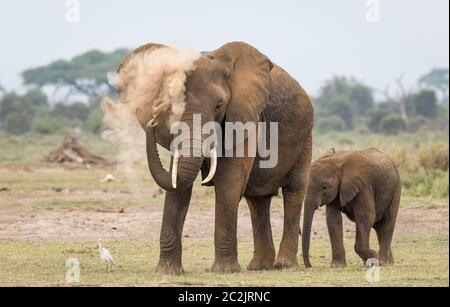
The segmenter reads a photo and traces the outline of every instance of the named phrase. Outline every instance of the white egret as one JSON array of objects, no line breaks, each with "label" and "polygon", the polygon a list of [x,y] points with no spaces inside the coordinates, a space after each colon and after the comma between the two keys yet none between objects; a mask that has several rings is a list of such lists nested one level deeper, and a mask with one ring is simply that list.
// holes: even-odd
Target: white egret
[{"label": "white egret", "polygon": [[113,259],[112,255],[106,248],[102,247],[101,242],[101,237],[98,241],[98,245],[100,257],[102,261],[106,263],[106,270],[107,272],[109,268],[110,269],[112,270],[113,265],[115,264]]}]

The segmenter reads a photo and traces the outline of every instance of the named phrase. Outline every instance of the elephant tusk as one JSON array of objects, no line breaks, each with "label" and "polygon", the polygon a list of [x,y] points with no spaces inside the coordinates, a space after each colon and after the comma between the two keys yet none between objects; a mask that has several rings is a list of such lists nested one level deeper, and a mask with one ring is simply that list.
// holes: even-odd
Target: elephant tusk
[{"label": "elephant tusk", "polygon": [[177,149],[175,149],[174,158],[173,157],[172,174],[172,185],[174,189],[176,189],[177,181],[177,172],[180,155]]},{"label": "elephant tusk", "polygon": [[211,150],[210,154],[211,160],[211,165],[208,176],[201,182],[203,184],[208,183],[214,176],[216,171],[217,165],[217,151],[215,147]]}]

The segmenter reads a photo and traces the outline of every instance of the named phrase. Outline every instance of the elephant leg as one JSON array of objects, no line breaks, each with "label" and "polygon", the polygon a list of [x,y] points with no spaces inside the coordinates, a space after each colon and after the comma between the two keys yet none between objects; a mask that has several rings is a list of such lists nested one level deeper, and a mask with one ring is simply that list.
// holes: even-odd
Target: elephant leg
[{"label": "elephant leg", "polygon": [[280,248],[274,264],[274,267],[279,269],[292,267],[298,264],[297,260],[298,240],[300,229],[300,215],[308,184],[309,170],[309,163],[299,162],[293,172],[297,177],[291,180],[293,186],[287,187],[283,187],[284,223],[283,224],[283,235],[281,239]]},{"label": "elephant leg", "polygon": [[299,192],[289,192],[283,189],[284,215],[283,233],[279,251],[276,259],[274,265],[275,268],[287,268],[295,266],[298,264],[297,259],[298,241],[300,226],[300,220],[301,206],[304,198],[304,194]]},{"label": "elephant leg", "polygon": [[162,226],[160,236],[160,256],[158,264],[154,271],[164,274],[173,274],[177,275],[183,273],[182,262],[182,231],[190,200],[192,191],[192,186],[186,190],[182,191],[166,192],[165,197]]},{"label": "elephant leg", "polygon": [[343,231],[342,214],[340,208],[340,203],[333,202],[326,206],[326,218],[327,226],[331,244],[332,252],[332,256],[331,267],[346,267],[346,258],[344,245],[343,240]]},{"label": "elephant leg", "polygon": [[240,272],[241,268],[238,261],[237,240],[237,225],[238,209],[239,203],[243,195],[253,163],[254,158],[229,158],[223,157],[219,159],[214,181],[215,189],[215,229],[214,233],[215,259],[211,269],[212,272]]},{"label": "elephant leg", "polygon": [[374,224],[375,218],[375,206],[373,202],[373,198],[364,196],[360,194],[354,200],[353,206],[355,218],[356,228],[356,240],[354,248],[359,257],[366,263],[367,260],[371,258],[378,259],[378,253],[374,250],[370,249],[369,241],[370,239],[370,232]]},{"label": "elephant leg", "polygon": [[297,257],[300,223],[300,215],[308,184],[311,158],[311,137],[309,137],[304,146],[300,159],[292,170],[289,179],[289,185],[282,188],[284,208],[284,218],[283,233],[279,251],[276,259],[274,265],[275,268],[287,268],[297,265]]},{"label": "elephant leg", "polygon": [[247,268],[249,270],[266,270],[273,269],[273,265],[275,258],[275,253],[270,220],[270,207],[271,197],[246,197],[247,202],[250,210],[253,231],[254,249],[253,257]]},{"label": "elephant leg", "polygon": [[375,225],[374,227],[376,231],[380,249],[379,250],[379,254],[380,260],[383,265],[394,265],[394,259],[393,254],[391,248],[392,239],[394,231],[397,214],[398,206],[393,208],[391,207],[388,211],[384,217],[382,221]]}]

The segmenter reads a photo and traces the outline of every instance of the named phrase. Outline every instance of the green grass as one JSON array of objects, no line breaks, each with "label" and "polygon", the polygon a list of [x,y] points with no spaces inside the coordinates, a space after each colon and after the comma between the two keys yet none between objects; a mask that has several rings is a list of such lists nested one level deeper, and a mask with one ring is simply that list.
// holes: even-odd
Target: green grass
[{"label": "green grass", "polygon": [[[96,243],[13,243],[0,245],[0,286],[70,286],[65,279],[66,268],[65,263],[68,258],[77,258],[80,263],[80,282],[75,285],[90,286],[106,286],[110,285],[133,286],[196,285],[223,286],[449,286],[448,271],[448,236],[436,235],[424,237],[404,237],[395,239],[393,245],[396,261],[394,267],[381,267],[381,281],[377,283],[368,283],[364,278],[366,270],[361,261],[352,250],[352,242],[346,242],[348,267],[341,269],[329,269],[329,244],[326,238],[313,239],[311,252],[313,269],[305,269],[299,259],[300,265],[294,269],[254,272],[245,271],[233,274],[216,274],[205,271],[213,262],[213,244],[211,240],[202,240],[184,239],[184,266],[186,273],[180,276],[165,276],[152,272],[158,258],[158,243],[154,241],[132,240],[109,241],[105,243],[114,256],[117,264],[114,272],[105,272],[105,268],[99,258]],[[245,267],[251,257],[253,247],[250,242],[240,242],[239,246],[241,266]]]},{"label": "green grass", "polygon": [[[43,135],[32,133],[18,136],[6,134],[4,132],[0,132],[0,163],[20,163],[34,161],[40,161],[44,155],[60,146],[65,136],[63,135]],[[79,137],[81,143],[87,146],[92,152],[112,159],[117,152],[117,147],[105,141],[101,140],[99,136],[88,134],[84,134]]]}]

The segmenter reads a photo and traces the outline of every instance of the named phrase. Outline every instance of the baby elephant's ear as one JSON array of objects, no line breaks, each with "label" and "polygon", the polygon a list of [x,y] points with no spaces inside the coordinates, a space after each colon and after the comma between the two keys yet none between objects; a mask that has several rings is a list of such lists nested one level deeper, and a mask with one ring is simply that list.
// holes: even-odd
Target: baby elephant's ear
[{"label": "baby elephant's ear", "polygon": [[320,159],[324,158],[329,157],[335,154],[335,148],[331,148],[329,149],[318,158]]},{"label": "baby elephant's ear", "polygon": [[350,159],[342,164],[341,171],[341,179],[339,192],[340,196],[340,202],[342,207],[343,207],[353,200],[356,196],[367,188],[368,175],[367,172],[367,165],[362,161],[357,161]]},{"label": "baby elephant's ear", "polygon": [[342,178],[342,180],[340,190],[340,201],[342,208],[346,205],[356,197],[360,192],[362,188],[362,186],[360,178],[348,179],[344,181],[345,178]]}]

